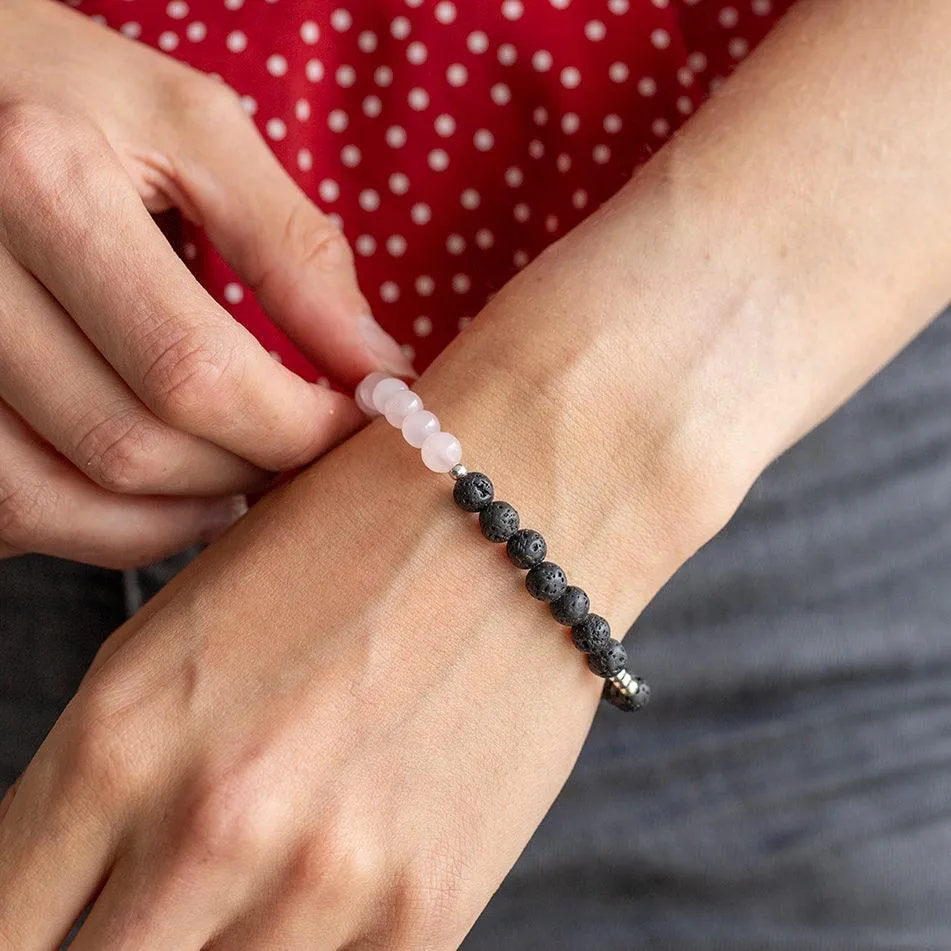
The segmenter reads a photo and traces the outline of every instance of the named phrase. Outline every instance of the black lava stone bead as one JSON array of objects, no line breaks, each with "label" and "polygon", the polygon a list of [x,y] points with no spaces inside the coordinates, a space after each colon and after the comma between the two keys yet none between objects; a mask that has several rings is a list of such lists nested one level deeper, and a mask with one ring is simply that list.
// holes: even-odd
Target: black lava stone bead
[{"label": "black lava stone bead", "polygon": [[542,562],[547,554],[547,545],[541,534],[531,529],[519,529],[509,539],[507,543],[507,554],[512,563],[521,569],[529,569]]},{"label": "black lava stone bead", "polygon": [[562,596],[551,603],[551,612],[557,622],[563,625],[570,627],[582,621],[587,615],[590,605],[589,597],[583,589],[575,586],[568,586]]},{"label": "black lava stone bead", "polygon": [[493,501],[494,493],[494,488],[490,479],[484,474],[480,472],[470,472],[455,481],[453,492],[454,501],[460,508],[468,512],[480,512]]},{"label": "black lava stone bead", "polygon": [[611,640],[611,629],[607,620],[596,614],[589,614],[572,627],[572,639],[575,645],[579,650],[589,654],[602,652],[608,645]]},{"label": "black lava stone bead", "polygon": [[525,582],[528,592],[535,598],[541,601],[550,602],[555,600],[563,594],[567,587],[567,581],[564,571],[556,564],[544,561],[529,570]]},{"label": "black lava stone bead", "polygon": [[599,676],[607,678],[613,676],[626,666],[627,660],[627,654],[622,644],[611,638],[606,645],[599,651],[588,655],[587,662],[590,669]]},{"label": "black lava stone bead", "polygon": [[481,510],[479,514],[480,527],[485,538],[494,542],[506,542],[519,528],[519,517],[517,511],[506,502],[494,501]]}]

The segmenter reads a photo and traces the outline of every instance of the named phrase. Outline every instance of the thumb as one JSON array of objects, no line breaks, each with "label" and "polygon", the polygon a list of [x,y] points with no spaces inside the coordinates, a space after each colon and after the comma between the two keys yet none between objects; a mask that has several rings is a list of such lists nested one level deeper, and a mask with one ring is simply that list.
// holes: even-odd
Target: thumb
[{"label": "thumb", "polygon": [[209,237],[252,290],[270,316],[307,355],[319,363],[339,382],[353,386],[369,372],[378,371],[414,378],[416,373],[398,344],[372,317],[368,302],[358,287],[352,252],[343,234],[305,195],[277,161],[234,96],[233,111],[225,109],[231,120],[205,125],[182,150],[185,156],[179,168],[183,187]]}]

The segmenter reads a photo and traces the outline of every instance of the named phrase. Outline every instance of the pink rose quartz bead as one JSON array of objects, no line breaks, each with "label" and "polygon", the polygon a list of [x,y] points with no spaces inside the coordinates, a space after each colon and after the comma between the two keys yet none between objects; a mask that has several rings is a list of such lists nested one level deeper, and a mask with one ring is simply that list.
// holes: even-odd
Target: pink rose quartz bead
[{"label": "pink rose quartz bead", "polygon": [[373,372],[366,376],[357,387],[355,393],[355,400],[359,408],[366,414],[372,416],[379,414],[372,402],[372,395],[374,387],[380,382],[387,378],[387,374],[379,372]]},{"label": "pink rose quartz bead", "polygon": [[421,449],[424,443],[429,436],[440,432],[441,427],[438,418],[432,413],[426,410],[420,410],[405,417],[400,427],[405,441],[415,448]]},{"label": "pink rose quartz bead", "polygon": [[404,420],[408,415],[422,410],[423,404],[421,398],[411,390],[407,389],[396,393],[388,399],[384,409],[384,415],[389,423],[396,428],[400,428]]},{"label": "pink rose quartz bead", "polygon": [[448,472],[462,460],[462,448],[458,439],[449,433],[439,432],[428,436],[421,449],[422,458],[425,465],[432,471],[442,473]]},{"label": "pink rose quartz bead", "polygon": [[379,413],[384,413],[387,401],[398,392],[408,389],[407,384],[401,380],[394,377],[385,377],[373,387],[371,400],[374,406]]}]

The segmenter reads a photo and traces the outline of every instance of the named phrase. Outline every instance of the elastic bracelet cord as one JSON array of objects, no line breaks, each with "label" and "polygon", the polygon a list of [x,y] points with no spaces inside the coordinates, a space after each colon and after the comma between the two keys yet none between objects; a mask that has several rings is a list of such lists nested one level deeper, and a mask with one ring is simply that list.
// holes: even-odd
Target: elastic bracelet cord
[{"label": "elastic bracelet cord", "polygon": [[462,464],[462,445],[454,435],[443,431],[435,414],[423,408],[422,400],[402,380],[379,373],[371,373],[358,385],[355,396],[359,408],[369,416],[383,415],[392,426],[400,429],[406,442],[420,450],[423,462],[431,471],[448,474],[454,479],[453,497],[457,506],[466,512],[477,514],[483,536],[491,542],[505,543],[508,557],[517,568],[527,570],[525,586],[533,597],[548,604],[556,622],[569,628],[574,645],[585,654],[589,670],[605,679],[601,699],[628,713],[643,708],[650,699],[650,688],[646,681],[626,670],[627,654],[623,645],[612,637],[609,622],[602,617],[589,612],[589,597],[583,589],[569,584],[562,568],[546,559],[547,545],[542,535],[533,529],[519,528],[519,513],[508,502],[494,500],[494,486],[486,474],[468,470]]}]

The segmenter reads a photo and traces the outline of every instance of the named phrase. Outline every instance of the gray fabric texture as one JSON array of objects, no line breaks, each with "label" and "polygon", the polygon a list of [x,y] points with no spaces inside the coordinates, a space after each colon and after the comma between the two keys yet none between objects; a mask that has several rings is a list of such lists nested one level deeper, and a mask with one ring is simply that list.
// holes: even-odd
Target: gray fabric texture
[{"label": "gray fabric texture", "polygon": [[[603,709],[564,791],[464,944],[465,951],[586,951],[604,947],[704,951],[946,951],[951,947],[951,318],[946,313],[850,403],[765,471],[728,527],[685,566],[656,598],[626,642],[656,692],[653,706],[635,717]],[[172,570],[165,565],[132,579],[48,559],[32,558],[0,563],[0,777],[6,783],[22,768],[77,682],[96,645],[115,625],[145,577],[143,596]]]}]

